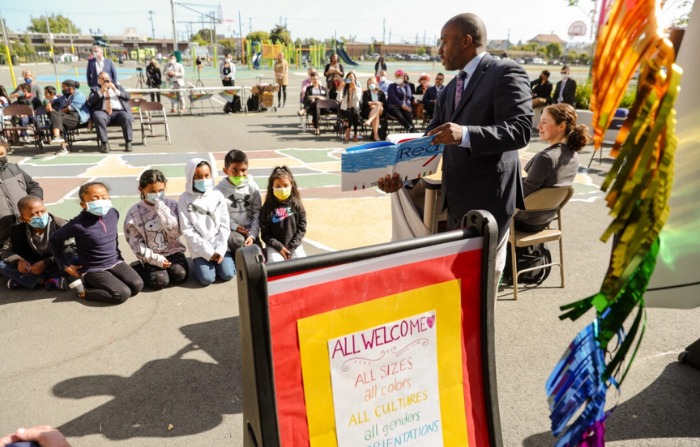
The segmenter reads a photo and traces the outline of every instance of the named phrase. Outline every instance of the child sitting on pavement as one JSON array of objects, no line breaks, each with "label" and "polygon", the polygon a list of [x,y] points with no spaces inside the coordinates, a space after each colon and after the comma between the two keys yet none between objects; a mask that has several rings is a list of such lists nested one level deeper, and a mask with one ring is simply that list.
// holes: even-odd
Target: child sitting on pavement
[{"label": "child sitting on pavement", "polygon": [[[35,196],[24,196],[17,204],[20,213],[19,222],[11,228],[10,237],[5,243],[0,254],[0,273],[9,279],[7,285],[9,289],[17,289],[22,288],[33,289],[42,284],[48,290],[54,289],[67,290],[68,286],[65,272],[58,266],[53,257],[49,244],[49,239],[51,235],[66,223],[66,221],[49,213],[46,209],[42,200]],[[62,249],[66,259],[75,256],[75,245],[73,239],[65,240]]]},{"label": "child sitting on pavement", "polygon": [[[78,193],[83,211],[53,234],[50,238],[50,246],[57,264],[73,277],[82,278],[84,289],[77,287],[78,297],[93,301],[101,301],[114,304],[119,304],[136,295],[143,289],[143,280],[131,266],[123,261],[118,245],[118,227],[119,213],[112,206],[107,186],[100,182],[90,182],[81,186]],[[72,264],[63,254],[61,247],[69,238],[75,238],[79,265]]]},{"label": "child sitting on pavement", "polygon": [[251,245],[258,239],[260,225],[259,221],[261,204],[261,196],[258,185],[248,172],[248,157],[243,151],[233,149],[226,154],[224,172],[227,176],[215,187],[227,198],[231,233],[228,240],[228,246],[234,258],[238,248]]},{"label": "child sitting on pavement", "polygon": [[147,286],[157,290],[172,284],[182,283],[187,279],[189,267],[184,253],[186,249],[180,239],[181,234],[178,218],[178,202],[164,197],[167,180],[160,170],[150,169],[143,172],[139,179],[139,189],[142,201],[132,206],[127,215],[124,224],[124,232],[127,241],[139,261],[132,265],[142,278]]},{"label": "child sitting on pavement", "polygon": [[223,281],[230,281],[235,275],[235,265],[228,247],[228,241],[230,233],[230,220],[225,198],[220,191],[214,189],[214,174],[208,161],[198,158],[194,158],[189,160],[186,166],[186,186],[185,190],[178,200],[178,210],[181,231],[187,243],[194,266],[194,274],[199,283],[204,286],[212,284],[217,278]]}]

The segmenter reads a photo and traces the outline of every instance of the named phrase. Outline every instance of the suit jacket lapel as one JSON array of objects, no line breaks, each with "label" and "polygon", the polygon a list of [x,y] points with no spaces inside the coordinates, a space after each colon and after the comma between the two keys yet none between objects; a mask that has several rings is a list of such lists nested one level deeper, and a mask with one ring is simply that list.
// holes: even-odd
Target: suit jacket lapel
[{"label": "suit jacket lapel", "polygon": [[[455,122],[456,118],[464,107],[468,102],[479,84],[485,75],[491,59],[489,54],[485,54],[474,72],[468,82],[459,102],[455,108],[450,121]],[[454,94],[453,92],[452,102],[454,102]],[[455,89],[456,87],[456,81],[455,83]]]}]

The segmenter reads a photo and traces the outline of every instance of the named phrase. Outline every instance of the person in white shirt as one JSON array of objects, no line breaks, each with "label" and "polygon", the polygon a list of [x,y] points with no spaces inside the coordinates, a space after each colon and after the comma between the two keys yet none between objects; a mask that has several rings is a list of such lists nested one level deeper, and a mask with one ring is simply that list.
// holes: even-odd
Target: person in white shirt
[{"label": "person in white shirt", "polygon": [[[170,54],[168,64],[163,68],[170,87],[174,89],[182,89],[185,87],[185,83],[184,79],[185,73],[183,65],[178,62],[174,54]],[[184,94],[177,92],[176,96],[171,99],[172,108],[170,112],[175,114],[176,108],[176,104],[179,108],[179,113],[181,114],[185,112],[185,105]]]}]

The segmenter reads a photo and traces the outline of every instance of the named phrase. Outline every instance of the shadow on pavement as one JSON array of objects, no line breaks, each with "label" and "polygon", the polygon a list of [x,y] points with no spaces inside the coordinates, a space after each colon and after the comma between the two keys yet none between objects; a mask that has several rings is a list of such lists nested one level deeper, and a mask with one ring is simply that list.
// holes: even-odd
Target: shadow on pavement
[{"label": "shadow on pavement", "polygon": [[[219,320],[185,326],[179,330],[192,342],[169,358],[150,361],[129,377],[106,375],[78,377],[64,381],[54,386],[53,391],[57,397],[77,399],[101,395],[115,396],[112,400],[57,428],[69,437],[101,434],[112,440],[122,440],[137,437],[174,437],[202,433],[223,423],[223,415],[240,413],[242,409],[241,369],[239,340],[240,332],[238,316]],[[202,350],[217,362],[215,363],[182,357]]]},{"label": "shadow on pavement", "polygon": [[[643,391],[618,406],[606,422],[606,442],[638,439],[671,438],[700,438],[700,411],[698,411],[698,398],[700,394],[700,371],[691,366],[674,362],[667,365],[662,374]],[[521,443],[525,447],[546,447],[555,445],[555,439],[549,431],[530,436]]]}]

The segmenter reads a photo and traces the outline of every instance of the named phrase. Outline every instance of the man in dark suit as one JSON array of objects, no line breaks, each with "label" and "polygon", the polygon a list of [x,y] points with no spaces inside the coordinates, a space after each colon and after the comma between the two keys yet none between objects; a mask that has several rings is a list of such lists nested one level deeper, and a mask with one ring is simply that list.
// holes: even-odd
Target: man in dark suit
[{"label": "man in dark suit", "polygon": [[112,124],[121,126],[126,144],[125,145],[125,151],[130,152],[132,149],[131,143],[133,138],[133,123],[134,119],[129,106],[128,101],[130,97],[129,93],[124,90],[121,85],[117,85],[111,82],[108,72],[101,72],[98,77],[99,87],[92,88],[87,101],[90,107],[93,124],[97,133],[101,152],[108,153],[111,149],[108,140],[107,127]]},{"label": "man in dark suit", "polygon": [[577,86],[576,81],[570,78],[570,70],[568,66],[563,66],[561,72],[561,81],[557,82],[553,97],[553,103],[557,104],[560,103],[566,103],[575,108],[575,95]]},{"label": "man in dark suit", "polygon": [[116,85],[117,81],[117,76],[116,69],[112,61],[109,59],[104,58],[102,47],[95,45],[92,50],[93,57],[88,60],[87,71],[87,83],[90,88],[99,87],[98,76],[102,71],[107,72],[111,79]]},{"label": "man in dark suit", "polygon": [[[437,99],[433,120],[427,129],[428,136],[434,136],[433,144],[446,144],[443,156],[442,195],[448,214],[448,228],[458,228],[463,216],[470,210],[486,210],[493,215],[499,229],[499,247],[496,262],[496,281],[505,264],[506,244],[510,219],[516,208],[524,209],[524,203],[520,164],[517,150],[526,146],[531,137],[532,103],[528,75],[521,66],[511,61],[495,60],[486,52],[487,37],[485,27],[479,16],[465,12],[452,18],[442,27],[439,54],[446,70],[461,70]],[[384,191],[395,192],[402,186],[398,176],[381,178],[378,186]]]},{"label": "man in dark suit", "polygon": [[435,85],[428,88],[427,92],[423,95],[424,112],[427,114],[428,118],[432,118],[434,113],[435,105],[438,97],[444,88],[444,73],[437,73],[435,80]]}]

